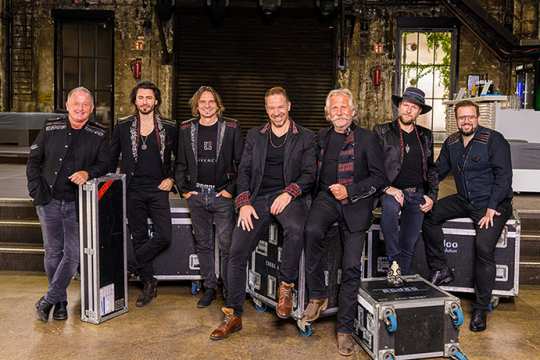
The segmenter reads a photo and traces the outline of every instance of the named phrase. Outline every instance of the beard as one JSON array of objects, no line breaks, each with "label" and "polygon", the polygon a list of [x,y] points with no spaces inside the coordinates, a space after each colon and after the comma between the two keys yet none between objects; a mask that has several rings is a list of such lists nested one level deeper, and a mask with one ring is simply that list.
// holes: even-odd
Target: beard
[{"label": "beard", "polygon": [[412,124],[415,120],[416,119],[411,118],[407,120],[405,119],[401,116],[399,118],[399,122],[404,125],[408,125]]},{"label": "beard", "polygon": [[153,112],[155,107],[153,106],[150,107],[146,109],[140,108],[142,107],[137,107],[137,111],[141,114],[143,115],[147,115]]},{"label": "beard", "polygon": [[469,131],[464,131],[463,129],[459,129],[459,132],[464,136],[469,136],[473,134],[476,130],[476,128],[471,128],[471,130]]}]

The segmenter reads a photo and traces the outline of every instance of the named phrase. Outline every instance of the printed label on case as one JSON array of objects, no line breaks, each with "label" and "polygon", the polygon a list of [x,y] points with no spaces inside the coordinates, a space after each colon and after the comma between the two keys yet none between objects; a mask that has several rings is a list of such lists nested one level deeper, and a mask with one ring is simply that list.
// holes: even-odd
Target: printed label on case
[{"label": "printed label on case", "polygon": [[100,315],[103,316],[112,312],[115,310],[115,296],[114,283],[110,284],[100,288]]}]

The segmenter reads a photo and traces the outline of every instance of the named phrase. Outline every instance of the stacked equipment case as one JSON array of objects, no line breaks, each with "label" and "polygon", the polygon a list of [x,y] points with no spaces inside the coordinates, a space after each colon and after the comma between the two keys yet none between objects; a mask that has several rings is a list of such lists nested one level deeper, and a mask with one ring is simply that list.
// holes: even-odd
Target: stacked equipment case
[{"label": "stacked equipment case", "polygon": [[[474,293],[474,237],[476,233],[471,218],[460,218],[447,221],[443,226],[445,253],[449,267],[454,271],[455,278],[453,282],[441,287],[445,291]],[[495,306],[498,300],[497,296],[506,297],[516,297],[519,291],[520,234],[521,230],[519,218],[515,215],[507,221],[496,246],[495,259],[497,266],[495,286],[493,292]],[[377,218],[369,231],[366,251],[367,255],[367,277],[376,277],[385,276],[388,268],[388,262],[385,251],[384,239]],[[423,239],[421,235],[416,245],[415,256],[413,262],[413,271],[428,279],[431,272],[427,263]]]},{"label": "stacked equipment case", "polygon": [[416,359],[438,357],[448,357],[459,360],[466,359],[459,347],[459,328],[463,323],[464,319],[459,299],[441,290],[419,276],[403,276],[404,284],[400,287],[389,286],[385,278],[377,278],[363,279],[358,295],[358,314],[355,320],[354,338],[373,359],[378,360]]},{"label": "stacked equipment case", "polygon": [[[161,281],[168,280],[192,280],[192,293],[195,294],[200,290],[202,277],[200,273],[199,261],[196,253],[190,213],[185,200],[177,197],[170,197],[172,232],[172,238],[170,246],[158,255],[154,260],[153,265],[155,278]],[[128,252],[129,266],[130,270],[136,267],[136,261],[134,257],[132,241],[130,236],[130,241],[128,241]],[[216,276],[220,274],[220,267],[219,248],[216,241],[214,248]],[[148,218],[148,232],[150,239],[154,236],[160,236],[155,231],[151,220]]]},{"label": "stacked equipment case", "polygon": [[[279,269],[281,262],[281,255],[283,240],[282,228],[276,223],[272,223],[266,231],[261,232],[263,235],[258,244],[256,250],[252,253],[251,260],[248,264],[246,291],[252,298],[258,311],[264,311],[269,307],[273,309],[277,306],[279,283]],[[337,302],[341,277],[341,264],[342,258],[341,239],[338,225],[333,225],[326,235],[329,240],[326,263],[325,277],[329,298],[328,308],[320,316],[329,316],[337,313]],[[300,321],[308,301],[305,273],[305,262],[304,253],[302,253],[299,266],[299,275],[293,291],[293,305],[292,318],[298,321],[299,328],[302,335],[309,336],[313,333],[311,324],[304,324]]]},{"label": "stacked equipment case", "polygon": [[81,321],[97,324],[127,312],[128,308],[126,245],[127,230],[126,226],[125,175],[110,174],[99,178],[90,180],[86,184],[79,186],[79,221],[80,243],[81,309]]}]

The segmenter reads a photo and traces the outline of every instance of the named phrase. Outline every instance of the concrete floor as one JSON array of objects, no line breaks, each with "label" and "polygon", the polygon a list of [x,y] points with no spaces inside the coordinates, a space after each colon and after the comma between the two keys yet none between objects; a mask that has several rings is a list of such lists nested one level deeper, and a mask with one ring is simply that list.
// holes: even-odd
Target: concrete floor
[{"label": "concrete floor", "polygon": [[[130,286],[129,312],[99,325],[86,324],[80,321],[79,282],[75,280],[69,288],[69,319],[64,322],[51,320],[45,324],[35,319],[34,304],[47,288],[45,275],[0,272],[0,323],[3,328],[0,338],[0,359],[12,360],[25,359],[196,359],[311,359],[345,359],[337,354],[334,338],[334,318],[325,319],[315,324],[313,337],[300,337],[293,321],[281,321],[272,313],[257,313],[247,300],[244,320],[244,329],[227,340],[215,342],[208,339],[209,332],[221,321],[220,307],[223,301],[218,300],[207,309],[197,309],[195,305],[198,298],[191,295],[188,283],[168,283],[160,286],[157,299],[150,305],[141,309],[133,306],[139,290],[135,285]],[[471,333],[465,325],[461,334],[461,346],[469,359],[538,359],[540,355],[540,287],[522,287],[519,297],[513,302],[502,302],[489,318],[487,331],[483,333]],[[468,325],[470,306],[470,300],[463,300]],[[364,352],[360,351],[351,359],[369,359]]]}]

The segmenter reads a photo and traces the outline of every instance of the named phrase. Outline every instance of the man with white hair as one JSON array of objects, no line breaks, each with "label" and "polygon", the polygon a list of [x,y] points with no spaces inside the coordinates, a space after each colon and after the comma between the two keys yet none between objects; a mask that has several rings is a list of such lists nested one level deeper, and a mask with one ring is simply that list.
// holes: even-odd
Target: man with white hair
[{"label": "man with white hair", "polygon": [[61,116],[47,121],[31,147],[27,167],[27,178],[29,194],[33,199],[41,225],[45,252],[44,264],[49,283],[47,292],[36,304],[37,315],[40,320],[47,322],[51,311],[54,306],[53,316],[54,320],[66,320],[68,316],[67,305],[67,288],[79,265],[79,228],[77,216],[77,187],[90,179],[104,175],[107,171],[109,162],[109,149],[105,129],[100,125],[89,120],[94,108],[93,97],[89,90],[83,87],[78,87],[69,92],[66,103],[67,117]]},{"label": "man with white hair", "polygon": [[376,191],[387,186],[381,147],[375,134],[356,125],[353,120],[356,116],[356,106],[351,92],[347,89],[337,89],[330,92],[326,98],[325,115],[332,126],[319,130],[317,142],[318,162],[316,192],[305,227],[306,249],[306,273],[310,300],[301,320],[313,323],[328,306],[328,298],[324,274],[324,256],[327,252],[328,240],[325,236],[326,232],[335,222],[339,223],[343,246],[342,277],[338,302],[339,306],[337,317],[337,342],[339,354],[346,356],[352,355],[354,348],[352,336],[357,291],[360,286],[362,255],[365,233],[371,222]]}]

